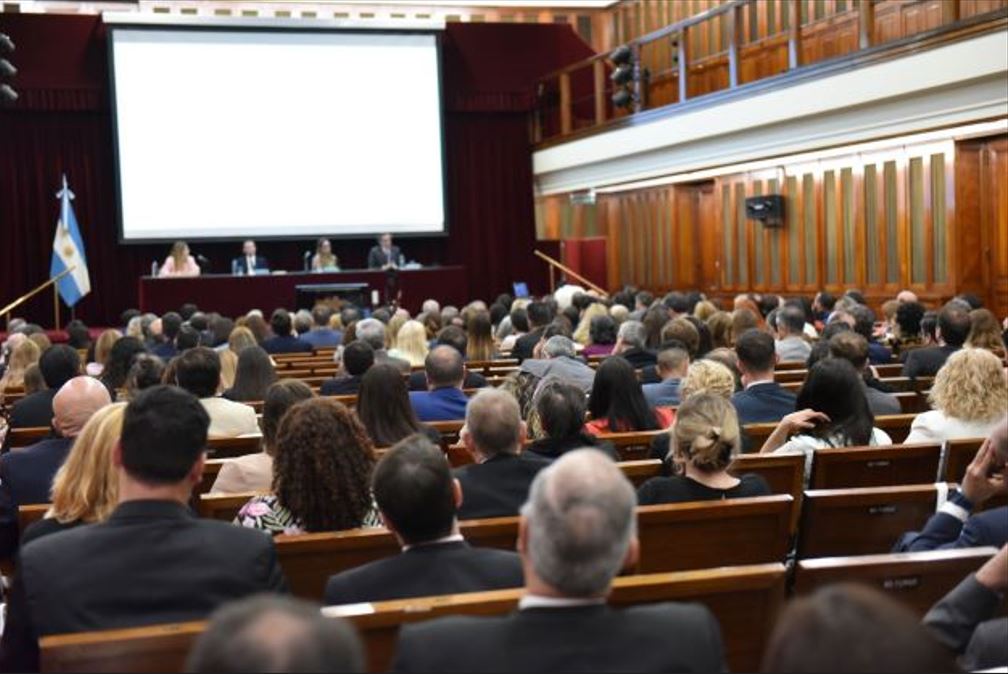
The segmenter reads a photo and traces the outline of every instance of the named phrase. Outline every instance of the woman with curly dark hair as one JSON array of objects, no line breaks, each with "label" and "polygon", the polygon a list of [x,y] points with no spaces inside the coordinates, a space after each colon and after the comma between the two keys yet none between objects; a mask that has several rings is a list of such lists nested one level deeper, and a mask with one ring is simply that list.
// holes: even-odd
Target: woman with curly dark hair
[{"label": "woman with curly dark hair", "polygon": [[122,337],[113,344],[99,380],[108,388],[113,401],[117,399],[118,392],[126,386],[129,372],[137,356],[142,353],[146,353],[147,349],[139,339],[134,337]]},{"label": "woman with curly dark hair", "polygon": [[242,526],[264,530],[272,535],[341,530],[381,525],[370,491],[370,480],[375,461],[371,443],[366,431],[353,412],[339,402],[325,398],[313,398],[296,404],[283,416],[276,438],[273,472],[273,493],[254,497],[242,508],[234,522]]}]

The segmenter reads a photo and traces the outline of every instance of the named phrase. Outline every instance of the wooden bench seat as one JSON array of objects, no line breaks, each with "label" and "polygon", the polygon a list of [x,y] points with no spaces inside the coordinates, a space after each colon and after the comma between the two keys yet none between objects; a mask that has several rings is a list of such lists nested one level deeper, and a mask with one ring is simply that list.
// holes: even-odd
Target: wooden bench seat
[{"label": "wooden bench seat", "polygon": [[661,430],[615,433],[605,433],[597,436],[600,441],[610,442],[616,449],[621,461],[643,460],[649,458],[651,444],[656,437],[669,432],[666,428]]},{"label": "wooden bench seat", "polygon": [[[782,564],[759,565],[617,578],[608,602],[615,607],[670,601],[699,602],[709,607],[720,623],[729,666],[736,671],[755,671],[759,666],[764,648],[784,602],[786,572]],[[151,672],[182,671],[193,643],[207,626],[203,621],[44,637],[40,640],[41,672]],[[503,615],[515,609],[524,590],[514,589],[383,602],[358,607],[358,611],[348,611],[346,607],[324,609],[326,615],[343,615],[355,625],[364,643],[370,672],[385,672],[390,668],[400,627],[405,624],[454,615]]]},{"label": "wooden bench seat", "polygon": [[53,432],[49,426],[42,427],[27,427],[13,428],[8,431],[6,443],[12,449],[30,446],[50,436]]}]

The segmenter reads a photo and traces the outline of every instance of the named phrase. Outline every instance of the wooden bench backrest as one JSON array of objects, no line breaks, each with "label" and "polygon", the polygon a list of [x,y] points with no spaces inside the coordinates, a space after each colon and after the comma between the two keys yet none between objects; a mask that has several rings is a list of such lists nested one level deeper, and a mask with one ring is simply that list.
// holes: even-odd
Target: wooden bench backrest
[{"label": "wooden bench backrest", "polygon": [[19,448],[29,446],[49,436],[52,432],[51,427],[22,427],[10,429],[7,436],[7,444],[12,448]]},{"label": "wooden bench backrest", "polygon": [[886,432],[891,438],[893,444],[902,444],[906,439],[909,434],[912,423],[917,414],[901,414],[897,415],[888,415],[876,416],[874,426]]},{"label": "wooden bench backrest", "polygon": [[941,449],[940,444],[914,444],[885,447],[852,447],[821,449],[814,452],[811,472],[810,487],[814,489],[829,489],[920,484],[932,483],[937,478]]},{"label": "wooden bench backrest", "polygon": [[261,444],[263,439],[259,436],[250,436],[246,437],[224,438],[210,438],[207,442],[207,457],[215,459],[230,458],[257,453],[262,450]]},{"label": "wooden bench backrest", "polygon": [[984,441],[983,438],[949,440],[946,445],[946,454],[943,475],[943,481],[961,483],[967,468],[974,458]]},{"label": "wooden bench backrest", "polygon": [[795,573],[794,593],[798,595],[808,594],[823,586],[839,582],[855,582],[868,585],[888,594],[915,610],[921,617],[940,599],[997,552],[992,546],[966,549],[824,558],[799,561]]},{"label": "wooden bench backrest", "polygon": [[649,458],[651,444],[655,437],[667,433],[667,429],[664,430],[599,434],[599,440],[611,442],[622,461],[640,460]]},{"label": "wooden bench backrest", "polygon": [[221,459],[207,459],[204,464],[204,472],[201,480],[194,490],[195,495],[201,495],[209,492],[219,475],[221,469],[228,459]]},{"label": "wooden bench backrest", "polygon": [[18,509],[18,523],[19,531],[22,533],[32,524],[42,519],[51,506],[51,504],[47,503],[45,504],[34,504],[20,505]]},{"label": "wooden bench backrest", "polygon": [[799,558],[805,558],[888,553],[904,532],[920,529],[935,511],[938,488],[933,483],[923,485],[806,491],[804,495],[797,550]]},{"label": "wooden bench backrest", "polygon": [[[753,566],[616,578],[609,604],[619,607],[666,601],[700,602],[708,606],[720,622],[729,666],[735,670],[754,671],[759,665],[766,642],[784,601],[786,571],[780,563]],[[40,640],[42,672],[149,672],[182,671],[193,644],[207,625],[203,621],[44,637]],[[513,589],[368,604],[368,610],[345,616],[358,630],[366,648],[369,672],[389,671],[401,625],[453,615],[488,616],[503,615],[515,609],[523,590]],[[341,609],[325,609],[327,615],[340,614]]]},{"label": "wooden bench backrest", "polygon": [[636,488],[651,478],[662,474],[662,461],[655,459],[644,459],[646,460],[628,461],[622,461],[617,464],[624,475]]},{"label": "wooden bench backrest", "polygon": [[762,476],[770,488],[773,494],[790,494],[798,502],[802,496],[805,456],[798,454],[748,454],[736,456],[728,468],[729,473],[738,476],[747,473],[754,473]]}]

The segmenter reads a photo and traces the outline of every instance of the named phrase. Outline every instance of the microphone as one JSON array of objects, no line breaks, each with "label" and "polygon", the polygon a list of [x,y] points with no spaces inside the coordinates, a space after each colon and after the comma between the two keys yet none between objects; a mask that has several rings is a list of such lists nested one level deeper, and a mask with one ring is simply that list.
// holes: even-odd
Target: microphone
[{"label": "microphone", "polygon": [[303,259],[304,271],[310,271],[310,261],[312,254],[313,254],[311,250],[307,250],[303,255]]},{"label": "microphone", "polygon": [[210,260],[205,256],[201,254],[197,254],[195,257],[198,263],[202,268],[203,272],[209,271],[210,267]]}]

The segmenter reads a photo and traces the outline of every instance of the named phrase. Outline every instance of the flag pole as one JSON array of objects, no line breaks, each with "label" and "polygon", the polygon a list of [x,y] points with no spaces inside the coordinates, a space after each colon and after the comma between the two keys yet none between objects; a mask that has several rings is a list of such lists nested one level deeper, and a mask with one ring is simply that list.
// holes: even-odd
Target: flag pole
[{"label": "flag pole", "polygon": [[58,331],[60,330],[60,321],[59,298],[59,292],[57,284],[53,284],[53,290],[54,294],[53,299],[54,316],[54,320],[55,330]]}]

